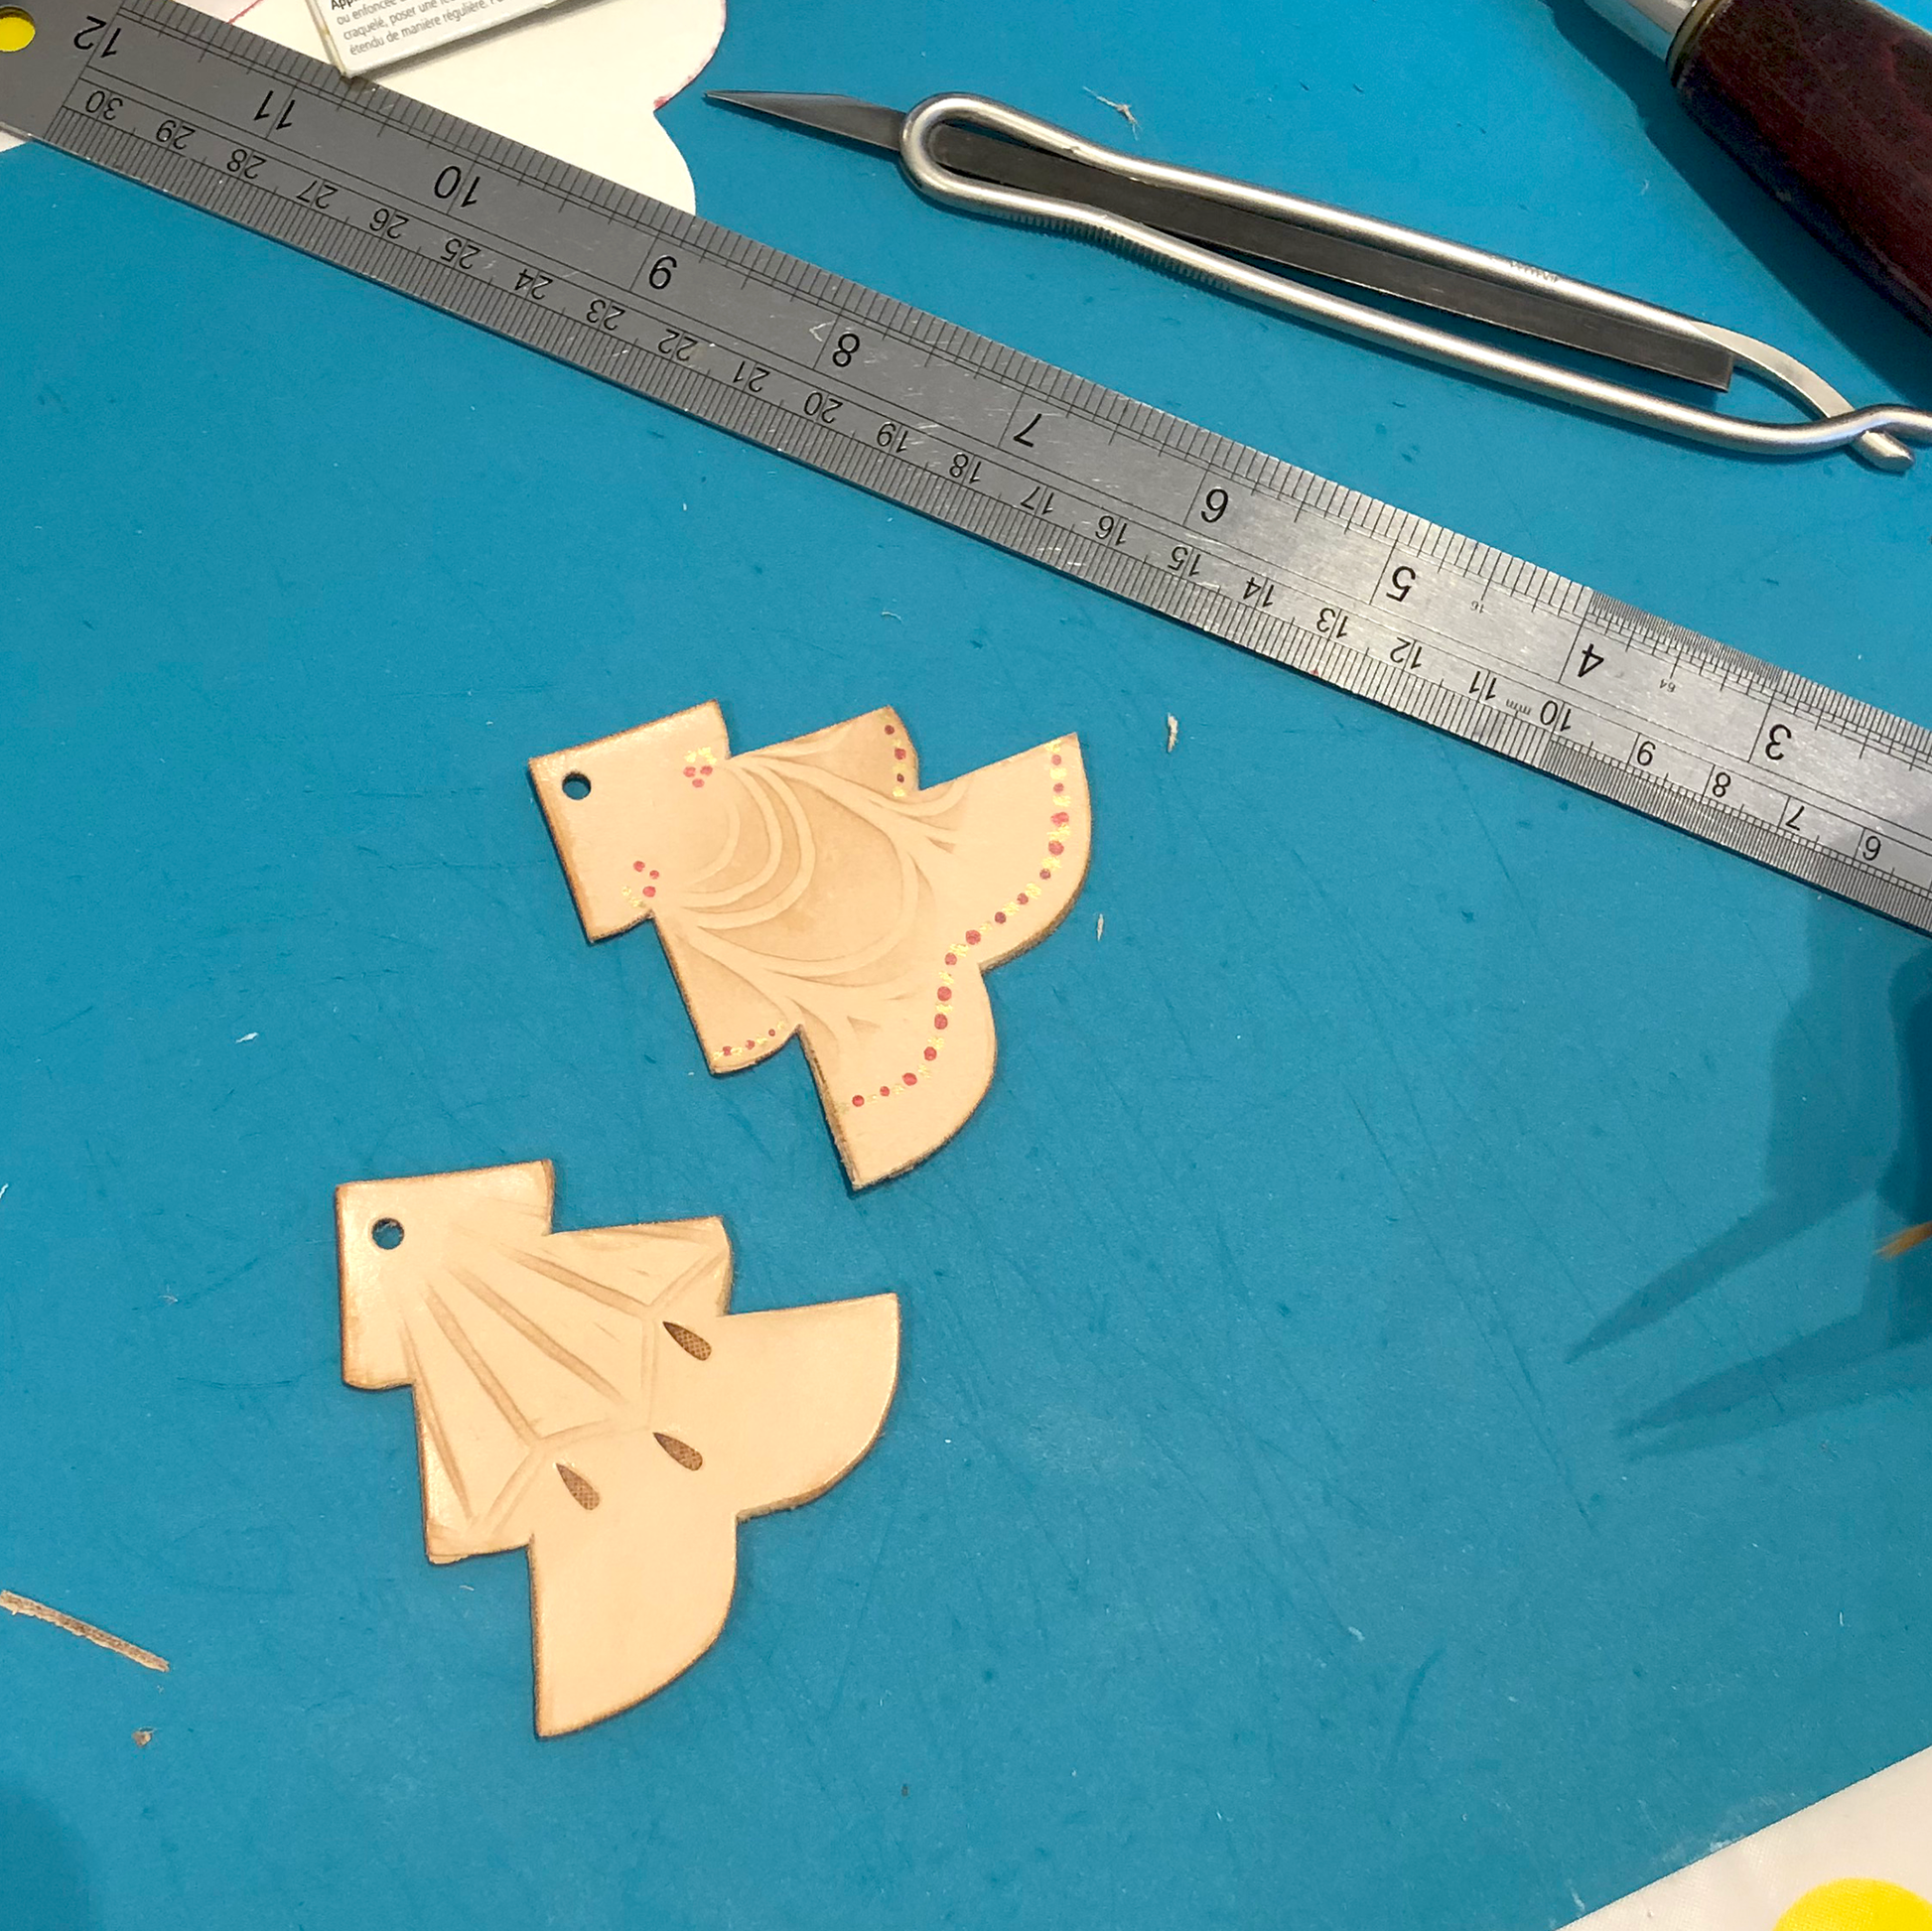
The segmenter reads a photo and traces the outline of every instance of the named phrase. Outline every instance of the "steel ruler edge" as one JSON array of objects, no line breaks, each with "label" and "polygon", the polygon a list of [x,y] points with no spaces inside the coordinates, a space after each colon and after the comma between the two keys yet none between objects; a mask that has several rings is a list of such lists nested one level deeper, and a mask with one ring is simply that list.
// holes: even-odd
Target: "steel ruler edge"
[{"label": "steel ruler edge", "polygon": [[0,59],[0,123],[1112,594],[1920,929],[1932,931],[1932,732],[726,230],[167,0],[23,0],[39,27],[32,48]]}]

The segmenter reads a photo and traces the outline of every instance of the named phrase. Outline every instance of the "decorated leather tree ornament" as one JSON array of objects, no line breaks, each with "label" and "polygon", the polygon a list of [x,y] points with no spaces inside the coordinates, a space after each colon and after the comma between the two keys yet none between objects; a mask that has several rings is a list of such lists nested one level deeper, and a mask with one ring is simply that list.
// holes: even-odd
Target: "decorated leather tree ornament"
[{"label": "decorated leather tree ornament", "polygon": [[713,702],[617,736],[532,760],[530,770],[588,936],[594,941],[654,920],[713,1073],[737,1072],[800,1035],[847,1172],[855,1188],[882,1180],[924,1159],[960,1128],[985,1094],[995,1062],[995,1031],[982,973],[1045,936],[1067,911],[1086,873],[1091,819],[1078,740],[1071,736],[922,790],[915,753],[898,715],[887,709],[764,750],[732,755],[720,707]]},{"label": "decorated leather tree ornament", "polygon": [[731,1254],[724,1228],[716,1218],[552,1233],[553,1171],[547,1162],[510,1167],[343,1185],[337,1193],[345,1381],[358,1388],[414,1387],[428,1556],[435,1562],[527,1547],[532,1595],[537,1730],[546,1736],[591,1724],[647,1698],[700,1657],[720,1635],[733,1595],[739,1521],[815,1499],[855,1465],[876,1442],[895,1393],[899,1315],[895,1295],[730,1315]]}]

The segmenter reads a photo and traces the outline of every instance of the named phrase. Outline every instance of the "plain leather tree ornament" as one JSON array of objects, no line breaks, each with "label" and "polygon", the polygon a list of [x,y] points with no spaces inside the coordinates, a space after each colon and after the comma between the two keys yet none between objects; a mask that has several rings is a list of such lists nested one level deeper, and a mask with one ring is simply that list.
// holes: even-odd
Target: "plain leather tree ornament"
[{"label": "plain leather tree ornament", "polygon": [[734,1591],[739,1521],[815,1499],[851,1469],[877,1441],[896,1390],[899,1310],[895,1295],[730,1315],[731,1252],[718,1219],[552,1232],[553,1170],[542,1163],[344,1185],[337,1191],[345,1379],[355,1388],[414,1388],[427,1549],[433,1562],[527,1547],[531,1583],[537,1731],[547,1736],[598,1722],[651,1695],[701,1656],[720,1635]]}]

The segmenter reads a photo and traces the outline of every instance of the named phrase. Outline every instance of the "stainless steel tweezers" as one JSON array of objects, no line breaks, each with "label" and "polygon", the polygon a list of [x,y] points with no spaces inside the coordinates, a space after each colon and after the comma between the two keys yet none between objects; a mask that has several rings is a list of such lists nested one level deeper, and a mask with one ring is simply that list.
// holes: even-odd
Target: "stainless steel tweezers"
[{"label": "stainless steel tweezers", "polygon": [[[1858,408],[1806,364],[1759,340],[1557,273],[1326,204],[1110,149],[999,102],[963,92],[933,96],[906,113],[836,94],[712,92],[713,100],[896,156],[913,186],[940,204],[1082,232],[1120,245],[1228,292],[1474,376],[1713,447],[1758,456],[1797,456],[1849,448],[1878,469],[1898,474],[1912,466],[1911,444],[1932,443],[1932,413],[1897,403]],[[1253,265],[1267,262],[1723,392],[1741,366],[1799,404],[1814,420],[1780,423],[1722,414],[1401,316]]]}]

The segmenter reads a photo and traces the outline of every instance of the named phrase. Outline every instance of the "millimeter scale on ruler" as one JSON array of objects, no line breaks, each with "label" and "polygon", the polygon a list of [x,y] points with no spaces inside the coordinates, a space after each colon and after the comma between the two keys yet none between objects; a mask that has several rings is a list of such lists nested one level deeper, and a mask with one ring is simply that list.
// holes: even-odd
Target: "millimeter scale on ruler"
[{"label": "millimeter scale on ruler", "polygon": [[0,123],[1163,615],[1920,928],[1932,932],[1932,733],[712,224],[165,0],[5,0],[35,22],[29,46],[0,56]]}]

